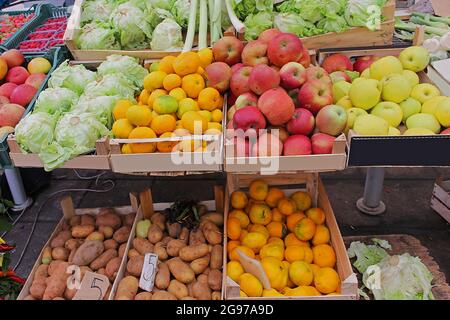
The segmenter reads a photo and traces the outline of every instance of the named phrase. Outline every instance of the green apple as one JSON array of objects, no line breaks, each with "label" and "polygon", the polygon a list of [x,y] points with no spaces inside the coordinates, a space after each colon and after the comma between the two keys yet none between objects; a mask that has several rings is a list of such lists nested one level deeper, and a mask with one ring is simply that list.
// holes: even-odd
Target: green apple
[{"label": "green apple", "polygon": [[357,133],[361,135],[372,136],[384,136],[388,135],[389,131],[389,123],[383,119],[374,115],[369,114],[363,115],[357,117],[354,123],[353,130]]},{"label": "green apple", "polygon": [[369,79],[371,78],[370,75],[370,68],[366,68],[361,74],[360,77],[363,78]]},{"label": "green apple", "polygon": [[401,108],[403,113],[403,117],[402,121],[405,122],[411,115],[416,114],[421,112],[421,110],[422,106],[421,106],[420,102],[415,99],[410,97],[399,104]]},{"label": "green apple", "polygon": [[402,102],[410,96],[412,89],[411,85],[407,78],[402,75],[396,74],[392,74],[384,77],[381,81],[383,86],[382,93],[382,100],[398,103]]},{"label": "green apple", "polygon": [[394,127],[390,126],[389,128],[388,135],[391,136],[397,136],[401,135],[401,134],[400,130]]},{"label": "green apple", "polygon": [[446,97],[444,100],[439,103],[436,109],[435,115],[440,124],[445,127],[450,127],[450,97]]},{"label": "green apple", "polygon": [[419,81],[419,76],[414,72],[410,70],[404,70],[402,74],[404,76],[407,78],[411,85],[411,87],[413,87],[418,84],[419,84],[420,80]]},{"label": "green apple", "polygon": [[379,87],[379,82],[373,79],[368,79],[358,78],[353,82],[349,91],[349,95],[351,102],[354,107],[361,108],[365,110],[369,110],[373,107],[380,101],[381,91]]},{"label": "green apple", "polygon": [[424,103],[423,104],[421,110],[422,113],[426,113],[433,114],[434,116],[437,107],[440,102],[446,99],[446,97],[444,96],[437,96],[428,100]]},{"label": "green apple", "polygon": [[344,81],[340,81],[338,82],[333,84],[332,88],[333,98],[334,103],[335,103],[341,99],[342,97],[347,96],[350,89],[352,85],[351,83]]},{"label": "green apple", "polygon": [[384,77],[390,74],[402,74],[403,70],[403,66],[399,59],[393,56],[386,56],[377,60],[371,64],[370,69],[370,77],[373,79],[380,80]]},{"label": "green apple", "polygon": [[418,113],[420,114],[415,114],[409,117],[406,122],[406,125],[408,129],[415,128],[423,128],[428,129],[434,132],[435,133],[439,133],[441,126],[440,124],[434,115],[423,113]]},{"label": "green apple", "polygon": [[393,102],[385,101],[379,103],[371,110],[371,114],[379,117],[382,118],[388,122],[390,126],[397,127],[401,122],[403,117],[403,113],[402,110],[398,104],[397,104]]},{"label": "green apple", "polygon": [[410,128],[412,129],[408,129],[402,134],[405,136],[416,136],[429,135],[433,135],[436,134],[432,131],[428,129],[424,128]]},{"label": "green apple", "polygon": [[401,62],[404,69],[410,70],[414,72],[418,72],[424,70],[429,63],[430,59],[428,51],[424,47],[418,46],[411,46],[401,51],[399,58]]},{"label": "green apple", "polygon": [[411,92],[411,97],[417,100],[421,103],[423,104],[424,103],[432,98],[440,95],[440,93],[439,89],[435,86],[431,84],[427,83],[422,83],[415,86],[414,86]]},{"label": "green apple", "polygon": [[346,127],[344,131],[346,133],[351,129],[353,129],[354,123],[357,117],[362,116],[360,115],[365,115],[369,114],[364,110],[359,108],[349,108],[351,109],[347,109],[347,123]]}]

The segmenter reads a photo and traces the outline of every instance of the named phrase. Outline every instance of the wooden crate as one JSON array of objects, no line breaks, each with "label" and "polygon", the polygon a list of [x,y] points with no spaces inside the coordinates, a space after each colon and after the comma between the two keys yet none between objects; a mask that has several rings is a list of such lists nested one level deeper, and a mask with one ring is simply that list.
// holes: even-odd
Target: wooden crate
[{"label": "wooden crate", "polygon": [[[33,281],[35,272],[40,265],[45,247],[49,246],[53,238],[61,231],[66,220],[69,219],[75,215],[82,215],[86,214],[97,215],[102,208],[84,208],[74,209],[73,204],[72,198],[68,196],[61,201],[61,205],[63,213],[63,218],[59,222],[50,236],[40,253],[17,299],[18,300],[23,300],[29,295],[29,291]],[[134,194],[130,193],[130,205],[128,206],[114,207],[115,212],[121,215],[126,215],[133,212],[136,212],[136,216],[140,215],[141,209],[138,198]],[[109,296],[103,299],[110,299],[113,286],[116,281],[114,281],[111,288]],[[136,223],[136,217],[133,225],[133,227]]]},{"label": "wooden crate", "polygon": [[450,224],[450,180],[444,181],[441,177],[436,180],[434,187],[430,205],[432,209],[442,216]]},{"label": "wooden crate", "polygon": [[[227,232],[226,228],[227,222],[227,217],[230,210],[229,196],[234,191],[249,187],[250,182],[258,178],[262,178],[272,186],[276,186],[280,188],[288,195],[300,190],[307,191],[312,197],[313,206],[318,206],[324,210],[326,219],[325,223],[330,230],[331,244],[336,253],[336,266],[341,282],[340,295],[330,296],[294,297],[295,296],[283,297],[271,297],[268,299],[281,300],[329,300],[333,299],[346,300],[354,300],[358,298],[358,284],[356,276],[352,269],[342,237],[324,186],[317,173],[299,173],[295,174],[279,174],[274,176],[266,177],[257,176],[249,174],[228,174],[224,216],[225,220],[224,241],[224,248],[227,248]],[[263,297],[241,298],[239,286],[231,279],[226,274],[226,269],[225,267],[223,278],[223,293],[225,299],[236,300],[263,300],[269,298]],[[225,249],[224,252],[224,265],[226,265],[228,257]],[[305,185],[305,188],[300,188],[295,185]]]},{"label": "wooden crate", "polygon": [[[131,248],[132,250],[132,242],[136,235],[136,227],[138,222],[143,219],[150,219],[154,212],[158,212],[170,207],[173,203],[153,203],[152,194],[150,188],[140,193],[140,196],[141,210],[138,211],[136,217],[135,222],[131,231],[129,240],[127,244],[125,253],[115,281],[110,294],[110,300],[114,300],[120,280],[125,276],[126,269],[128,261],[128,253]],[[200,203],[206,206],[211,211],[215,211],[223,214],[224,210],[224,191],[222,186],[214,186],[214,200],[201,201]],[[223,290],[222,292],[222,300],[223,298]]]}]

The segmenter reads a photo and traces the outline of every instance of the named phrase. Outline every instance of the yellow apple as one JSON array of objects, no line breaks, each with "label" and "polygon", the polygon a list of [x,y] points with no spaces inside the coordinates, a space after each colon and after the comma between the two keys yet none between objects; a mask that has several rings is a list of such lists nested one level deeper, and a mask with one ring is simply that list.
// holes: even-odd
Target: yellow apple
[{"label": "yellow apple", "polygon": [[407,78],[402,75],[396,74],[392,74],[384,77],[381,81],[383,86],[382,93],[382,100],[398,103],[402,102],[410,96],[412,89],[411,85]]},{"label": "yellow apple", "polygon": [[419,84],[419,76],[414,72],[410,70],[404,70],[402,74],[404,76],[407,78],[411,85],[411,87],[413,87],[418,84]]},{"label": "yellow apple", "polygon": [[400,130],[394,127],[390,126],[389,128],[388,135],[391,136],[397,136],[401,135],[401,134]]},{"label": "yellow apple", "polygon": [[389,125],[393,127],[397,127],[401,122],[403,117],[403,114],[402,110],[399,105],[393,102],[386,101],[378,103],[371,111],[371,114],[379,117],[385,120],[389,123]]},{"label": "yellow apple", "polygon": [[445,127],[450,127],[450,97],[446,97],[444,100],[439,103],[436,109],[435,115],[440,124]]},{"label": "yellow apple", "polygon": [[374,115],[369,114],[367,115],[362,115],[356,118],[354,123],[353,130],[357,133],[361,135],[370,136],[384,136],[388,135],[389,129],[389,123],[383,119]]},{"label": "yellow apple", "polygon": [[427,83],[422,83],[417,85],[412,89],[411,93],[411,97],[417,100],[421,103],[423,104],[424,103],[432,98],[440,95],[440,93],[439,89],[435,86],[431,84]]},{"label": "yellow apple", "polygon": [[393,56],[387,56],[379,59],[372,63],[370,67],[370,77],[373,79],[380,80],[384,77],[391,74],[402,74],[403,70],[403,66],[399,59]]},{"label": "yellow apple", "polygon": [[333,84],[332,89],[333,98],[333,102],[335,103],[341,99],[342,97],[347,96],[350,89],[352,85],[351,83],[344,81],[340,81],[338,82]]},{"label": "yellow apple", "polygon": [[424,113],[433,114],[434,116],[437,107],[440,102],[446,99],[446,97],[444,96],[437,96],[428,100],[422,105],[421,112]]},{"label": "yellow apple", "polygon": [[421,111],[422,106],[421,106],[420,102],[415,99],[410,97],[399,104],[402,110],[403,114],[403,116],[402,121],[405,122],[407,118],[414,114],[420,113]]},{"label": "yellow apple", "polygon": [[399,58],[401,62],[404,69],[410,70],[416,72],[422,71],[426,68],[428,64],[430,59],[428,51],[424,47],[418,46],[411,46],[401,51]]},{"label": "yellow apple", "polygon": [[358,78],[362,80],[358,80],[353,82],[351,87],[349,91],[349,96],[353,106],[361,109],[368,110],[373,107],[380,101],[381,91],[379,87],[379,82],[373,79],[368,79]]},{"label": "yellow apple", "polygon": [[341,106],[345,108],[345,109],[349,109],[353,107],[353,106],[349,97],[350,96],[345,96],[341,98],[336,104]]},{"label": "yellow apple", "polygon": [[440,124],[434,115],[424,113],[421,113],[410,116],[406,121],[406,125],[408,129],[415,128],[423,128],[428,129],[434,132],[435,133],[439,133],[441,126]]},{"label": "yellow apple", "polygon": [[368,114],[365,110],[358,108],[349,108],[351,109],[347,109],[347,124],[345,129],[344,130],[345,134],[346,133],[351,129],[353,129],[354,123],[357,117]]},{"label": "yellow apple", "polygon": [[371,78],[370,75],[370,68],[366,68],[361,74],[360,77],[363,78],[369,79]]},{"label": "yellow apple", "polygon": [[402,134],[405,136],[413,136],[430,135],[434,135],[434,132],[428,129],[424,128],[412,128],[407,130]]}]

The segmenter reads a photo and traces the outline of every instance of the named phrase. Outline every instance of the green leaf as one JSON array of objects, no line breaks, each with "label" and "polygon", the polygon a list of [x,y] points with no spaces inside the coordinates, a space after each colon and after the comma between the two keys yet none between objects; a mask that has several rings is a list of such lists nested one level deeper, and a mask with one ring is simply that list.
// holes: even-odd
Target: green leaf
[{"label": "green leaf", "polygon": [[12,226],[10,222],[7,218],[2,216],[1,218],[0,216],[0,232],[6,232],[11,230]]}]

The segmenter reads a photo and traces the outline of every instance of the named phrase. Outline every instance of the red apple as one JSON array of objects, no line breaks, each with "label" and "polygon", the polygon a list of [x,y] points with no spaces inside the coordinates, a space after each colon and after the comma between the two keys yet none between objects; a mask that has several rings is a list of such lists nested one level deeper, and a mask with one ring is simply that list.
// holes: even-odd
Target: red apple
[{"label": "red apple", "polygon": [[255,40],[249,42],[244,48],[242,52],[242,61],[244,65],[253,66],[260,65],[258,64],[263,64],[267,65],[269,62],[267,56],[266,57],[267,51],[267,44],[260,40]]},{"label": "red apple", "polygon": [[326,57],[322,64],[322,67],[329,73],[331,73],[335,71],[344,71],[346,70],[353,71],[353,67],[352,63],[348,57],[340,53],[336,53]]},{"label": "red apple", "polygon": [[258,107],[272,125],[282,125],[289,121],[292,117],[295,109],[294,104],[289,96],[284,89],[280,88],[275,88],[267,91],[261,95],[258,101]]},{"label": "red apple", "polygon": [[19,50],[15,49],[11,49],[0,55],[6,60],[9,69],[10,68],[17,66],[21,66],[24,62],[25,60],[23,55]]},{"label": "red apple", "polygon": [[0,86],[0,95],[4,96],[8,98],[9,98],[14,89],[17,87],[17,84],[13,83],[5,83]]},{"label": "red apple", "polygon": [[235,103],[236,109],[240,109],[246,106],[257,106],[258,97],[253,93],[251,92],[247,92],[241,95],[237,98]]},{"label": "red apple", "polygon": [[241,129],[245,132],[249,129],[254,129],[258,131],[261,129],[265,129],[266,125],[266,121],[263,115],[257,107],[253,106],[247,106],[243,108],[236,111],[233,118],[233,123],[234,129]]},{"label": "red apple", "polygon": [[259,40],[267,44],[268,45],[271,40],[275,37],[281,33],[280,29],[272,28],[264,31],[259,35],[258,40]]},{"label": "red apple", "polygon": [[237,71],[243,67],[244,67],[244,64],[242,63],[236,63],[238,64],[233,64],[235,65],[231,66],[232,75],[233,74]]},{"label": "red apple", "polygon": [[206,82],[208,87],[212,87],[216,89],[221,93],[223,93],[227,91],[229,87],[230,80],[232,75],[231,69],[229,65],[223,62],[215,62],[205,67],[206,78]]},{"label": "red apple", "polygon": [[301,57],[297,62],[301,64],[306,68],[308,68],[310,66],[311,62],[311,57],[310,57],[308,49],[304,46],[303,47],[302,55]]},{"label": "red apple", "polygon": [[39,89],[40,85],[43,83],[46,77],[47,76],[43,73],[36,73],[30,75],[25,82],[25,84],[31,85],[37,89]]},{"label": "red apple", "polygon": [[8,104],[4,104],[0,106],[0,127],[7,126],[15,127],[22,117],[25,110],[23,107],[17,104],[10,103]]},{"label": "red apple", "polygon": [[269,132],[274,135],[278,137],[280,140],[280,141],[284,143],[284,142],[289,136],[289,134],[285,127],[281,126],[273,126],[269,128]]},{"label": "red apple", "polygon": [[343,71],[335,71],[330,74],[330,78],[331,78],[333,83],[335,83],[341,81],[345,81],[350,83],[352,82],[350,76],[346,73]]},{"label": "red apple", "polygon": [[296,88],[289,91],[288,90],[288,94],[291,98],[294,104],[295,108],[301,107],[300,106],[298,99],[298,94],[300,90],[299,88]]},{"label": "red apple", "polygon": [[439,134],[446,135],[450,135],[450,128],[448,128],[444,130]]},{"label": "red apple", "polygon": [[298,88],[306,81],[306,69],[300,63],[294,62],[289,62],[283,66],[280,70],[281,86],[287,90],[291,89]]},{"label": "red apple", "polygon": [[233,141],[234,145],[234,157],[249,157],[250,155],[250,148],[249,139],[248,139],[244,137],[235,137]]},{"label": "red apple", "polygon": [[6,79],[7,82],[11,82],[19,85],[24,83],[26,80],[30,75],[26,69],[21,66],[17,66],[10,69],[7,74]]},{"label": "red apple", "polygon": [[314,80],[319,80],[325,83],[331,84],[333,82],[332,81],[329,75],[323,68],[316,66],[311,66],[306,69],[307,79],[307,81]]},{"label": "red apple", "polygon": [[311,133],[314,128],[315,124],[315,120],[313,114],[309,110],[302,108],[297,108],[294,112],[292,119],[288,122],[286,128],[290,134],[298,134],[307,136]]},{"label": "red apple", "polygon": [[283,144],[278,137],[272,134],[268,133],[264,133],[259,137],[257,143],[253,144],[252,152],[253,156],[281,156],[283,149]]},{"label": "red apple", "polygon": [[311,143],[310,139],[306,136],[302,135],[292,135],[288,137],[288,138],[284,143],[283,149],[284,149],[283,155],[287,156],[300,155],[310,155],[312,152],[311,147]]},{"label": "red apple", "polygon": [[242,94],[250,91],[249,84],[249,80],[250,74],[253,68],[249,66],[248,66],[240,68],[236,73],[235,72],[232,76],[230,82],[230,88],[233,94],[237,97]]},{"label": "red apple", "polygon": [[18,104],[22,106],[26,106],[33,98],[37,91],[38,90],[34,87],[30,85],[26,84],[22,84],[18,86],[17,86],[11,94],[10,99],[11,103],[16,104]]},{"label": "red apple", "polygon": [[306,82],[301,88],[298,95],[298,99],[301,107],[305,108],[315,114],[322,108],[328,105],[332,104],[333,100],[332,90],[330,85],[319,80],[312,80]]},{"label": "red apple", "polygon": [[237,38],[233,36],[225,36],[220,39],[214,44],[212,49],[214,58],[214,61],[219,62],[224,62],[231,66],[241,61],[241,56],[244,46],[242,42]]},{"label": "red apple", "polygon": [[347,113],[345,109],[341,106],[337,105],[329,105],[322,108],[318,113],[316,119],[316,125],[320,132],[328,134],[334,136],[340,135],[345,128],[347,124]]},{"label": "red apple", "polygon": [[353,64],[353,70],[358,72],[361,73],[366,69],[375,61],[379,59],[380,58],[372,55],[368,55],[370,56],[364,56],[357,58],[355,62]]},{"label": "red apple", "polygon": [[237,98],[236,97],[233,93],[229,91],[227,97],[227,106],[230,107],[234,105]]},{"label": "red apple", "polygon": [[332,154],[333,144],[335,140],[335,137],[327,134],[321,133],[316,133],[311,137],[312,151],[313,154]]},{"label": "red apple", "polygon": [[297,61],[301,58],[303,50],[303,46],[301,41],[295,34],[289,33],[281,33],[278,35],[269,42],[267,53],[268,53],[268,57],[272,64],[281,67],[287,63],[293,61]]},{"label": "red apple", "polygon": [[274,70],[270,67],[264,64],[259,64],[261,65],[256,65],[253,69],[250,74],[249,81],[249,87],[252,91],[258,95],[260,95],[270,89],[279,87],[280,81],[280,77],[279,73]]},{"label": "red apple", "polygon": [[10,101],[8,97],[2,96],[0,94],[0,106],[4,104],[6,104],[10,103]]}]

